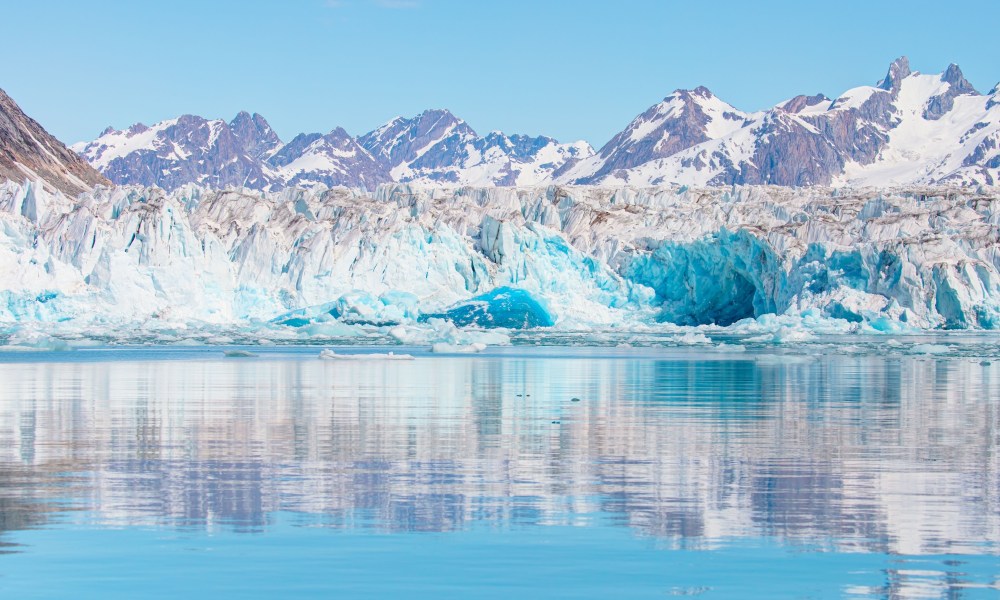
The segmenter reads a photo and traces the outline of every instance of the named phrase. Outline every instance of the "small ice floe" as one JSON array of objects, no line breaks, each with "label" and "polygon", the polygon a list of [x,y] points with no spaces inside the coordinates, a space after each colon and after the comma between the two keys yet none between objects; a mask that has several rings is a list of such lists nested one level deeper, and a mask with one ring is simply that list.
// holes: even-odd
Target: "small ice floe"
[{"label": "small ice floe", "polygon": [[930,355],[945,354],[955,350],[952,346],[940,344],[935,344],[926,343],[922,344],[916,344],[910,348],[910,352],[914,354],[925,354]]},{"label": "small ice floe", "polygon": [[487,344],[479,342],[475,342],[467,345],[453,344],[442,342],[432,344],[431,352],[436,353],[446,353],[450,354],[455,353],[462,354],[475,353],[479,353],[487,348]]},{"label": "small ice floe", "polygon": [[708,345],[712,344],[712,340],[702,333],[692,332],[688,332],[684,334],[674,338],[673,341],[679,344],[686,345]]},{"label": "small ice floe", "polygon": [[337,354],[333,350],[325,349],[319,353],[319,359],[332,360],[402,360],[414,360],[414,356],[407,354],[396,354],[392,352],[382,353]]},{"label": "small ice floe", "polygon": [[747,351],[746,346],[738,344],[731,344],[723,342],[715,346],[716,350],[721,352],[742,353]]},{"label": "small ice floe", "polygon": [[224,356],[228,358],[246,358],[257,357],[258,355],[254,353],[248,351],[242,350],[224,350]]}]

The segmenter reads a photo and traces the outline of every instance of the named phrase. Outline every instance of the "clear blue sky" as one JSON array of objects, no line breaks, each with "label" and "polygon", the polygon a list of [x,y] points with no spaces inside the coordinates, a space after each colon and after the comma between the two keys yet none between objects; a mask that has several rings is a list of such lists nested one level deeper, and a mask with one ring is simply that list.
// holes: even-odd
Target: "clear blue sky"
[{"label": "clear blue sky", "polygon": [[302,131],[328,131],[338,124],[357,136],[396,115],[412,115],[428,108],[449,108],[483,134],[496,128],[509,133],[547,134],[564,141],[584,138],[599,147],[636,115],[677,88],[706,85],[720,97],[745,110],[761,109],[796,94],[822,92],[833,97],[848,88],[877,81],[895,56],[907,54],[915,70],[939,72],[955,61],[982,92],[1000,81],[1000,45],[995,42],[1000,9],[990,1],[726,2],[651,0],[302,0],[270,1],[174,0],[170,1],[36,0],[5,5],[0,86],[55,135],[68,142],[94,138],[107,124],[122,128],[138,121],[148,123],[186,113],[229,119],[240,110],[262,113],[285,140]]}]

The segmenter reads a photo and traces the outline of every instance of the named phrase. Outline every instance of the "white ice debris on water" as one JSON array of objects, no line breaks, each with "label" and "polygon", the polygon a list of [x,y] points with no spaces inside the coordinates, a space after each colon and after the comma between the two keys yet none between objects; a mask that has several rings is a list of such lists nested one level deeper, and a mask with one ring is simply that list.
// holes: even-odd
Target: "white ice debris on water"
[{"label": "white ice debris on water", "polygon": [[673,339],[677,344],[688,345],[708,345],[712,344],[712,340],[707,336],[702,333],[692,332],[687,332]]},{"label": "white ice debris on water", "polygon": [[[15,337],[25,326],[41,335],[117,332],[164,343],[207,345],[262,338],[279,343],[379,336],[412,345],[506,345],[521,331],[636,331],[678,334],[675,343],[709,345],[715,332],[767,339],[768,343],[796,343],[835,333],[904,333],[932,329],[1000,329],[1000,189],[937,188],[885,190],[755,187],[697,189],[564,186],[497,188],[383,186],[371,194],[346,189],[286,190],[276,194],[185,187],[169,194],[155,188],[102,188],[74,199],[28,184],[0,183],[0,336]],[[8,341],[7,346],[38,347],[54,341]]]},{"label": "white ice debris on water", "polygon": [[414,360],[414,356],[407,354],[395,354],[394,352],[382,353],[360,353],[340,354],[328,349],[324,349],[319,354],[319,359],[330,360],[361,361],[388,360]]},{"label": "white ice debris on water", "polygon": [[434,353],[459,354],[479,353],[483,351],[488,347],[485,343],[477,342],[466,345],[457,345],[444,342],[440,342],[432,344],[431,351]]},{"label": "white ice debris on water", "polygon": [[943,354],[947,354],[955,351],[955,348],[951,346],[943,344],[924,343],[922,344],[917,344],[909,348],[910,353],[915,354],[926,354],[930,355]]}]

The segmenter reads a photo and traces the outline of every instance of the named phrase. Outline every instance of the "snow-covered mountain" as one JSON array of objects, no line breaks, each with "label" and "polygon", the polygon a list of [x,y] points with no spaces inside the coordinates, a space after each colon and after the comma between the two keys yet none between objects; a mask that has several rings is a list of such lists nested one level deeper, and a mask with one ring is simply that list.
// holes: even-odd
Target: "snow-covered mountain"
[{"label": "snow-covered mountain", "polygon": [[562,144],[551,138],[543,136],[533,137],[521,135],[508,136],[500,132],[492,132],[482,138],[465,122],[446,110],[429,110],[410,119],[398,117],[360,138],[360,143],[389,168],[393,181],[409,183],[512,186],[517,185],[536,185],[550,180],[569,165],[593,154],[593,149],[585,142]]},{"label": "snow-covered mountain", "polygon": [[9,179],[19,182],[26,180],[41,181],[45,185],[69,194],[74,194],[88,190],[99,184],[109,184],[110,182],[23,112],[19,107],[4,91],[0,89],[0,181]]},{"label": "snow-covered mountain", "polygon": [[244,186],[264,190],[272,182],[261,161],[281,143],[263,117],[241,113],[229,123],[222,120],[208,120],[198,116],[186,115],[149,126],[139,123],[121,131],[109,127],[94,142],[76,144],[71,147],[115,183],[122,185],[157,185],[166,189],[173,189],[185,184],[192,183],[214,187]]},{"label": "snow-covered mountain", "polygon": [[[682,151],[705,142],[731,135],[747,123],[747,115],[716,97],[706,88],[700,87],[692,91],[678,90],[637,117],[594,155],[581,161],[561,175],[561,179],[582,184],[600,182],[618,172],[631,170],[646,164],[673,156]],[[681,163],[682,168],[700,170],[703,166],[690,161]]]},{"label": "snow-covered mountain", "polygon": [[551,138],[493,133],[482,136],[448,110],[429,110],[410,118],[397,117],[355,140],[338,127],[326,135],[304,134],[283,145],[261,116],[242,113],[229,123],[187,116],[148,127],[138,124],[124,131],[108,130],[94,142],[74,146],[89,162],[116,183],[156,184],[169,190],[191,182],[216,187],[240,186],[271,191],[290,186],[335,185],[372,189],[380,183],[399,182],[427,185],[498,186],[556,184],[700,185],[765,184],[792,186],[815,185],[908,185],[948,183],[992,185],[1000,180],[1000,92],[995,88],[986,96],[976,91],[955,64],[940,74],[927,75],[912,71],[905,56],[893,62],[884,78],[875,85],[853,88],[832,99],[822,94],[796,96],[764,111],[748,113],[731,106],[704,87],[676,91],[644,112],[595,153],[586,142],[560,143]]},{"label": "snow-covered mountain", "polygon": [[387,169],[343,129],[339,127],[326,134],[300,134],[267,158],[265,166],[272,182],[268,189],[280,189],[291,186],[310,187],[317,185],[354,187],[373,190],[378,184],[392,181]]},{"label": "snow-covered mountain", "polygon": [[339,126],[326,134],[315,133],[301,134],[284,144],[260,115],[242,112],[229,122],[187,115],[148,126],[139,123],[121,132],[110,127],[94,142],[74,144],[74,149],[117,184],[156,185],[170,191],[190,183],[217,188],[237,187],[273,191],[287,187],[342,186],[373,190],[380,183],[396,181],[429,184],[496,185],[535,185],[549,180],[568,164],[594,153],[587,143],[561,144],[549,137],[507,136],[496,131],[482,138],[463,121],[447,111],[435,109],[409,119],[396,118],[356,140]]},{"label": "snow-covered mountain", "polygon": [[985,96],[978,93],[953,64],[943,74],[929,75],[911,71],[906,57],[894,61],[882,82],[852,89],[832,100],[821,94],[795,97],[765,111],[747,114],[733,108],[702,88],[691,91],[679,90],[642,114],[591,158],[558,176],[556,182],[648,185],[675,183],[690,185],[768,184],[791,186],[832,184],[856,186],[955,183],[991,185],[998,181],[1000,118],[1000,100],[995,89]]}]

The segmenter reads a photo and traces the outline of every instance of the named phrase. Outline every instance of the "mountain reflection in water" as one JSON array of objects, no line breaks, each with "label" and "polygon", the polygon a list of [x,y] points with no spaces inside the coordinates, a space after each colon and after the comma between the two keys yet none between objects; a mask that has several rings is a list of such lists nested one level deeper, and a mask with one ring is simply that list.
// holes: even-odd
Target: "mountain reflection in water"
[{"label": "mountain reflection in water", "polygon": [[706,548],[733,538],[767,536],[837,549],[909,554],[982,552],[1000,539],[1000,460],[997,453],[1000,371],[969,360],[866,356],[793,357],[741,355],[735,359],[666,358],[536,358],[528,357],[423,358],[405,362],[328,362],[304,359],[127,361],[0,364],[0,533],[39,526],[55,511],[99,524],[266,530],[275,513],[291,512],[318,526],[391,531],[451,531],[484,523],[496,527],[587,525],[599,516],[675,547]]}]

